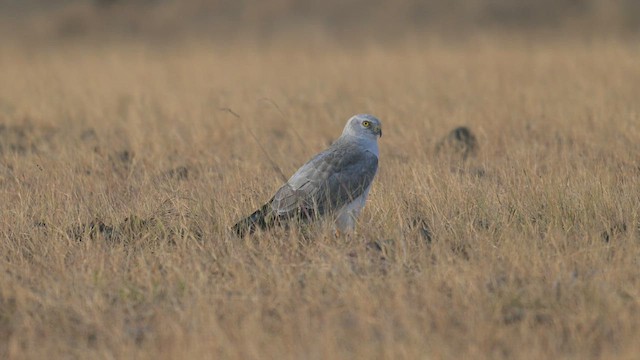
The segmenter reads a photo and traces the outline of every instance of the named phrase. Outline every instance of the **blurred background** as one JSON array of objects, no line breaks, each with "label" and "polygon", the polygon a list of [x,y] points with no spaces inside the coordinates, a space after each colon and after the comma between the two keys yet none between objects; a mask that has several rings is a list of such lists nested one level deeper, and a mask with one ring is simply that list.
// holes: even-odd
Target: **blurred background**
[{"label": "blurred background", "polygon": [[60,41],[67,42],[106,40],[139,40],[153,42],[183,41],[188,39],[214,41],[223,43],[244,40],[260,42],[297,39],[306,41],[315,40],[341,43],[366,42],[382,43],[427,35],[448,38],[463,38],[486,34],[503,34],[528,37],[612,38],[635,39],[640,33],[640,1],[636,0],[344,0],[311,1],[307,0],[275,0],[267,1],[245,0],[0,0],[0,34],[4,40],[23,44]]}]

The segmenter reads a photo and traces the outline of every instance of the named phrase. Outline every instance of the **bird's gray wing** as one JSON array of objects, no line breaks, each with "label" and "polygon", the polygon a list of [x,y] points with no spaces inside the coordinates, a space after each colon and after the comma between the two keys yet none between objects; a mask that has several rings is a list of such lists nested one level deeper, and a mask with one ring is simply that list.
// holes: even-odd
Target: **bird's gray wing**
[{"label": "bird's gray wing", "polygon": [[322,215],[332,210],[336,210],[358,198],[370,185],[377,171],[378,159],[376,155],[363,149],[356,144],[343,142],[337,142],[325,151],[317,155],[304,165],[290,178],[288,182],[277,191],[271,202],[271,208],[278,217],[285,218],[300,214],[308,216]]}]

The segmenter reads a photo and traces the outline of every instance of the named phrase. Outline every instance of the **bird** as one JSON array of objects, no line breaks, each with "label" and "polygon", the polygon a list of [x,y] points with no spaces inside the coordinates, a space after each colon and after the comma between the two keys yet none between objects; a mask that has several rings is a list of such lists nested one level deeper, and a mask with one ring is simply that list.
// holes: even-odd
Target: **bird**
[{"label": "bird", "polygon": [[253,233],[258,229],[265,230],[280,225],[288,226],[291,221],[309,222],[332,215],[336,233],[351,233],[355,228],[356,220],[364,206],[378,169],[379,151],[378,140],[382,135],[381,121],[371,114],[358,114],[348,119],[340,137],[326,149],[313,157],[296,171],[275,193],[270,200],[250,215],[237,222],[231,229],[240,238]]}]

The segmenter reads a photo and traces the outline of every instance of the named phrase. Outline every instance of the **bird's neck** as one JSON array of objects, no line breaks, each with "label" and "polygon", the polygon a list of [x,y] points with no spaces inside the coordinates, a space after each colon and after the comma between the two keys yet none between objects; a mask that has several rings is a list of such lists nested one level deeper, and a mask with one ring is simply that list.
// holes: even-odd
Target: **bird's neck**
[{"label": "bird's neck", "polygon": [[365,136],[361,136],[350,134],[343,134],[342,139],[343,140],[351,142],[355,142],[365,150],[371,152],[377,157],[379,157],[379,149],[377,139]]}]

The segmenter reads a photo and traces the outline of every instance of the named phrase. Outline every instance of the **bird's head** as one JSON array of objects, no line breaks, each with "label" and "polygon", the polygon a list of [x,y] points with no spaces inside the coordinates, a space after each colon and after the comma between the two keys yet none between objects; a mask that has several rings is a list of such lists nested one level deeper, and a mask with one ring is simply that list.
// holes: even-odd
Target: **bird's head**
[{"label": "bird's head", "polygon": [[377,138],[382,136],[381,121],[372,115],[368,114],[359,114],[352,117],[348,120],[346,125],[343,131],[343,136],[348,135],[360,137],[370,138],[377,141]]}]

